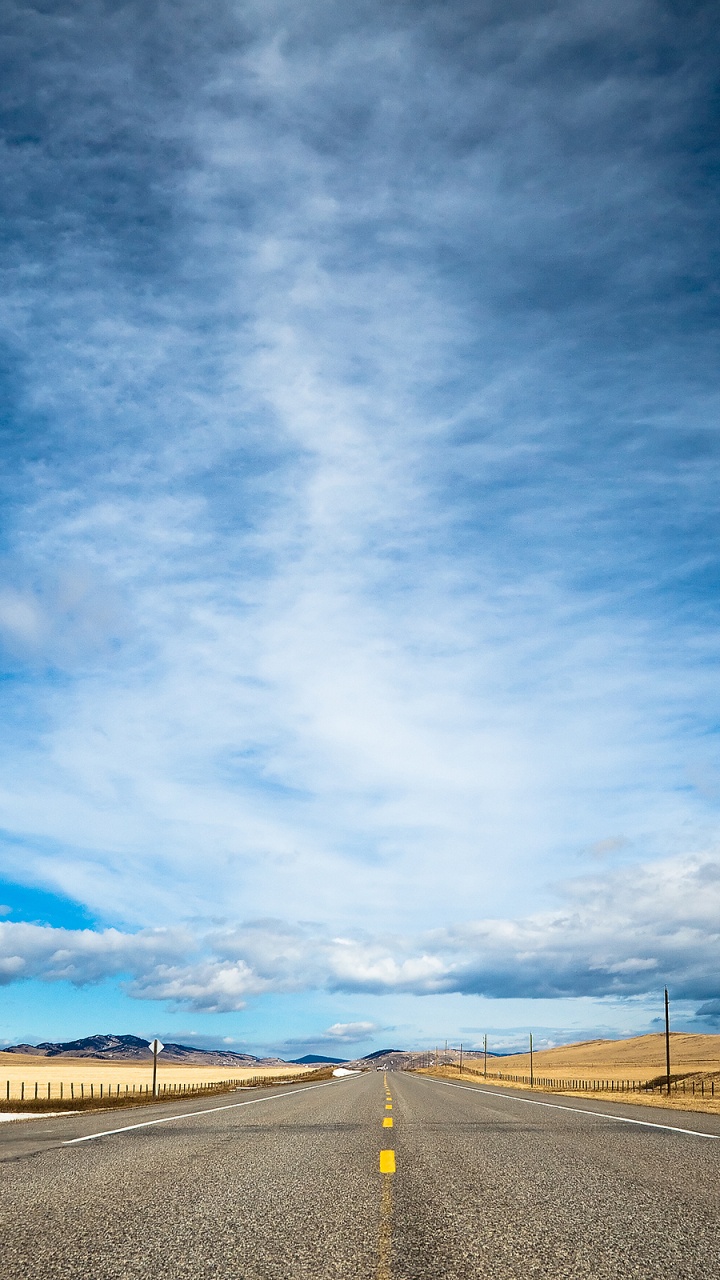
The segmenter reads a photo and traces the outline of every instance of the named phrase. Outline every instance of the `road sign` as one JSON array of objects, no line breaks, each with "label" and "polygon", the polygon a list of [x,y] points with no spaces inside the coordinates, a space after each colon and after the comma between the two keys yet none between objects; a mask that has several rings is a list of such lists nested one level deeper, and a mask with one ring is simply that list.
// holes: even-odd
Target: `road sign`
[{"label": "road sign", "polygon": [[150,1047],[153,1053],[153,1066],[152,1089],[153,1097],[158,1097],[157,1074],[157,1060],[159,1052],[163,1051],[164,1045],[159,1039],[155,1038],[150,1043]]}]

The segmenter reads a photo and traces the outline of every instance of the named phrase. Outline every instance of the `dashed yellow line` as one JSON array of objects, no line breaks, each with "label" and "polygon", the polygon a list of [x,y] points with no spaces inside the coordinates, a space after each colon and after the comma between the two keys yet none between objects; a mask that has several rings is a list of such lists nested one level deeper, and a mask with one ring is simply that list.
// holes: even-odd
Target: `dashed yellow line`
[{"label": "dashed yellow line", "polygon": [[392,1280],[392,1272],[391,1268],[392,1256],[392,1178],[383,1176],[382,1183],[378,1245],[378,1257],[377,1280]]},{"label": "dashed yellow line", "polygon": [[[391,1266],[392,1256],[392,1178],[385,1175],[382,1179],[382,1189],[378,1244],[378,1257],[377,1280],[392,1280]],[[379,1161],[380,1174],[391,1175],[396,1171],[395,1151],[391,1149],[380,1150]],[[383,1075],[386,1101],[384,1111],[392,1111],[392,1096],[387,1084],[387,1076]],[[382,1128],[393,1128],[393,1118],[385,1115],[382,1120]]]}]

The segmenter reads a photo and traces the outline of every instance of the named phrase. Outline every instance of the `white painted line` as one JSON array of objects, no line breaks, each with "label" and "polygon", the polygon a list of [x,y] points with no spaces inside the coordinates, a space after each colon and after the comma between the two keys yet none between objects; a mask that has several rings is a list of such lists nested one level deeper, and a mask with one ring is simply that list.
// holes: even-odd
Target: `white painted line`
[{"label": "white painted line", "polygon": [[70,1140],[65,1140],[61,1145],[71,1145],[99,1138],[166,1123],[176,1120],[205,1115],[226,1110],[272,1101],[341,1082],[333,1080],[310,1086],[263,1098],[259,1097],[239,1103],[219,1106],[191,1112],[187,1112],[100,1132],[86,1135]]},{"label": "white painted line", "polygon": [[624,1117],[610,1113],[601,1113],[584,1109],[523,1098],[472,1086],[463,1086],[435,1078],[433,1082],[451,1087],[482,1094],[492,1097],[565,1111],[582,1115],[588,1115],[606,1119],[617,1122],[669,1131],[676,1133],[713,1139],[717,1140],[720,1135],[706,1132],[686,1129],[675,1126]]}]

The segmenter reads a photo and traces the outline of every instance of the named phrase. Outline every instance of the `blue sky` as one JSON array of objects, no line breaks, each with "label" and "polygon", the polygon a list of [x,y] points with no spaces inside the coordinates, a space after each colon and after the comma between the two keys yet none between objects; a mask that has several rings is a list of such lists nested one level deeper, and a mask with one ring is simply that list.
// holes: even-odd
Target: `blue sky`
[{"label": "blue sky", "polygon": [[713,1030],[720,1015],[720,973],[717,270],[718,183],[717,34],[713,7],[690,3],[311,3],[59,3],[5,6],[0,378],[3,391],[0,570],[0,795],[2,1040],[68,1038],[105,1029],[228,1042],[264,1052],[340,1045],[344,1053],[490,1035],[503,1044],[534,1026],[546,1040],[651,1028],[666,981],[682,1025]]}]

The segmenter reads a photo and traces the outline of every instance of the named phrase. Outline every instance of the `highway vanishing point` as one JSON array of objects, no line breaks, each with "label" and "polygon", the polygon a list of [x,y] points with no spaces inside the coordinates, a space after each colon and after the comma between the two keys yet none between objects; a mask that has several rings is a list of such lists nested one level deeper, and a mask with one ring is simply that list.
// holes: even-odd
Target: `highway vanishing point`
[{"label": "highway vanishing point", "polygon": [[370,1073],[326,1082],[230,1094],[212,1099],[3,1124],[0,1130],[2,1275],[5,1280],[398,1280],[560,1280],[582,1276],[598,1280],[709,1280],[720,1274],[720,1117],[535,1094],[397,1073]]}]

